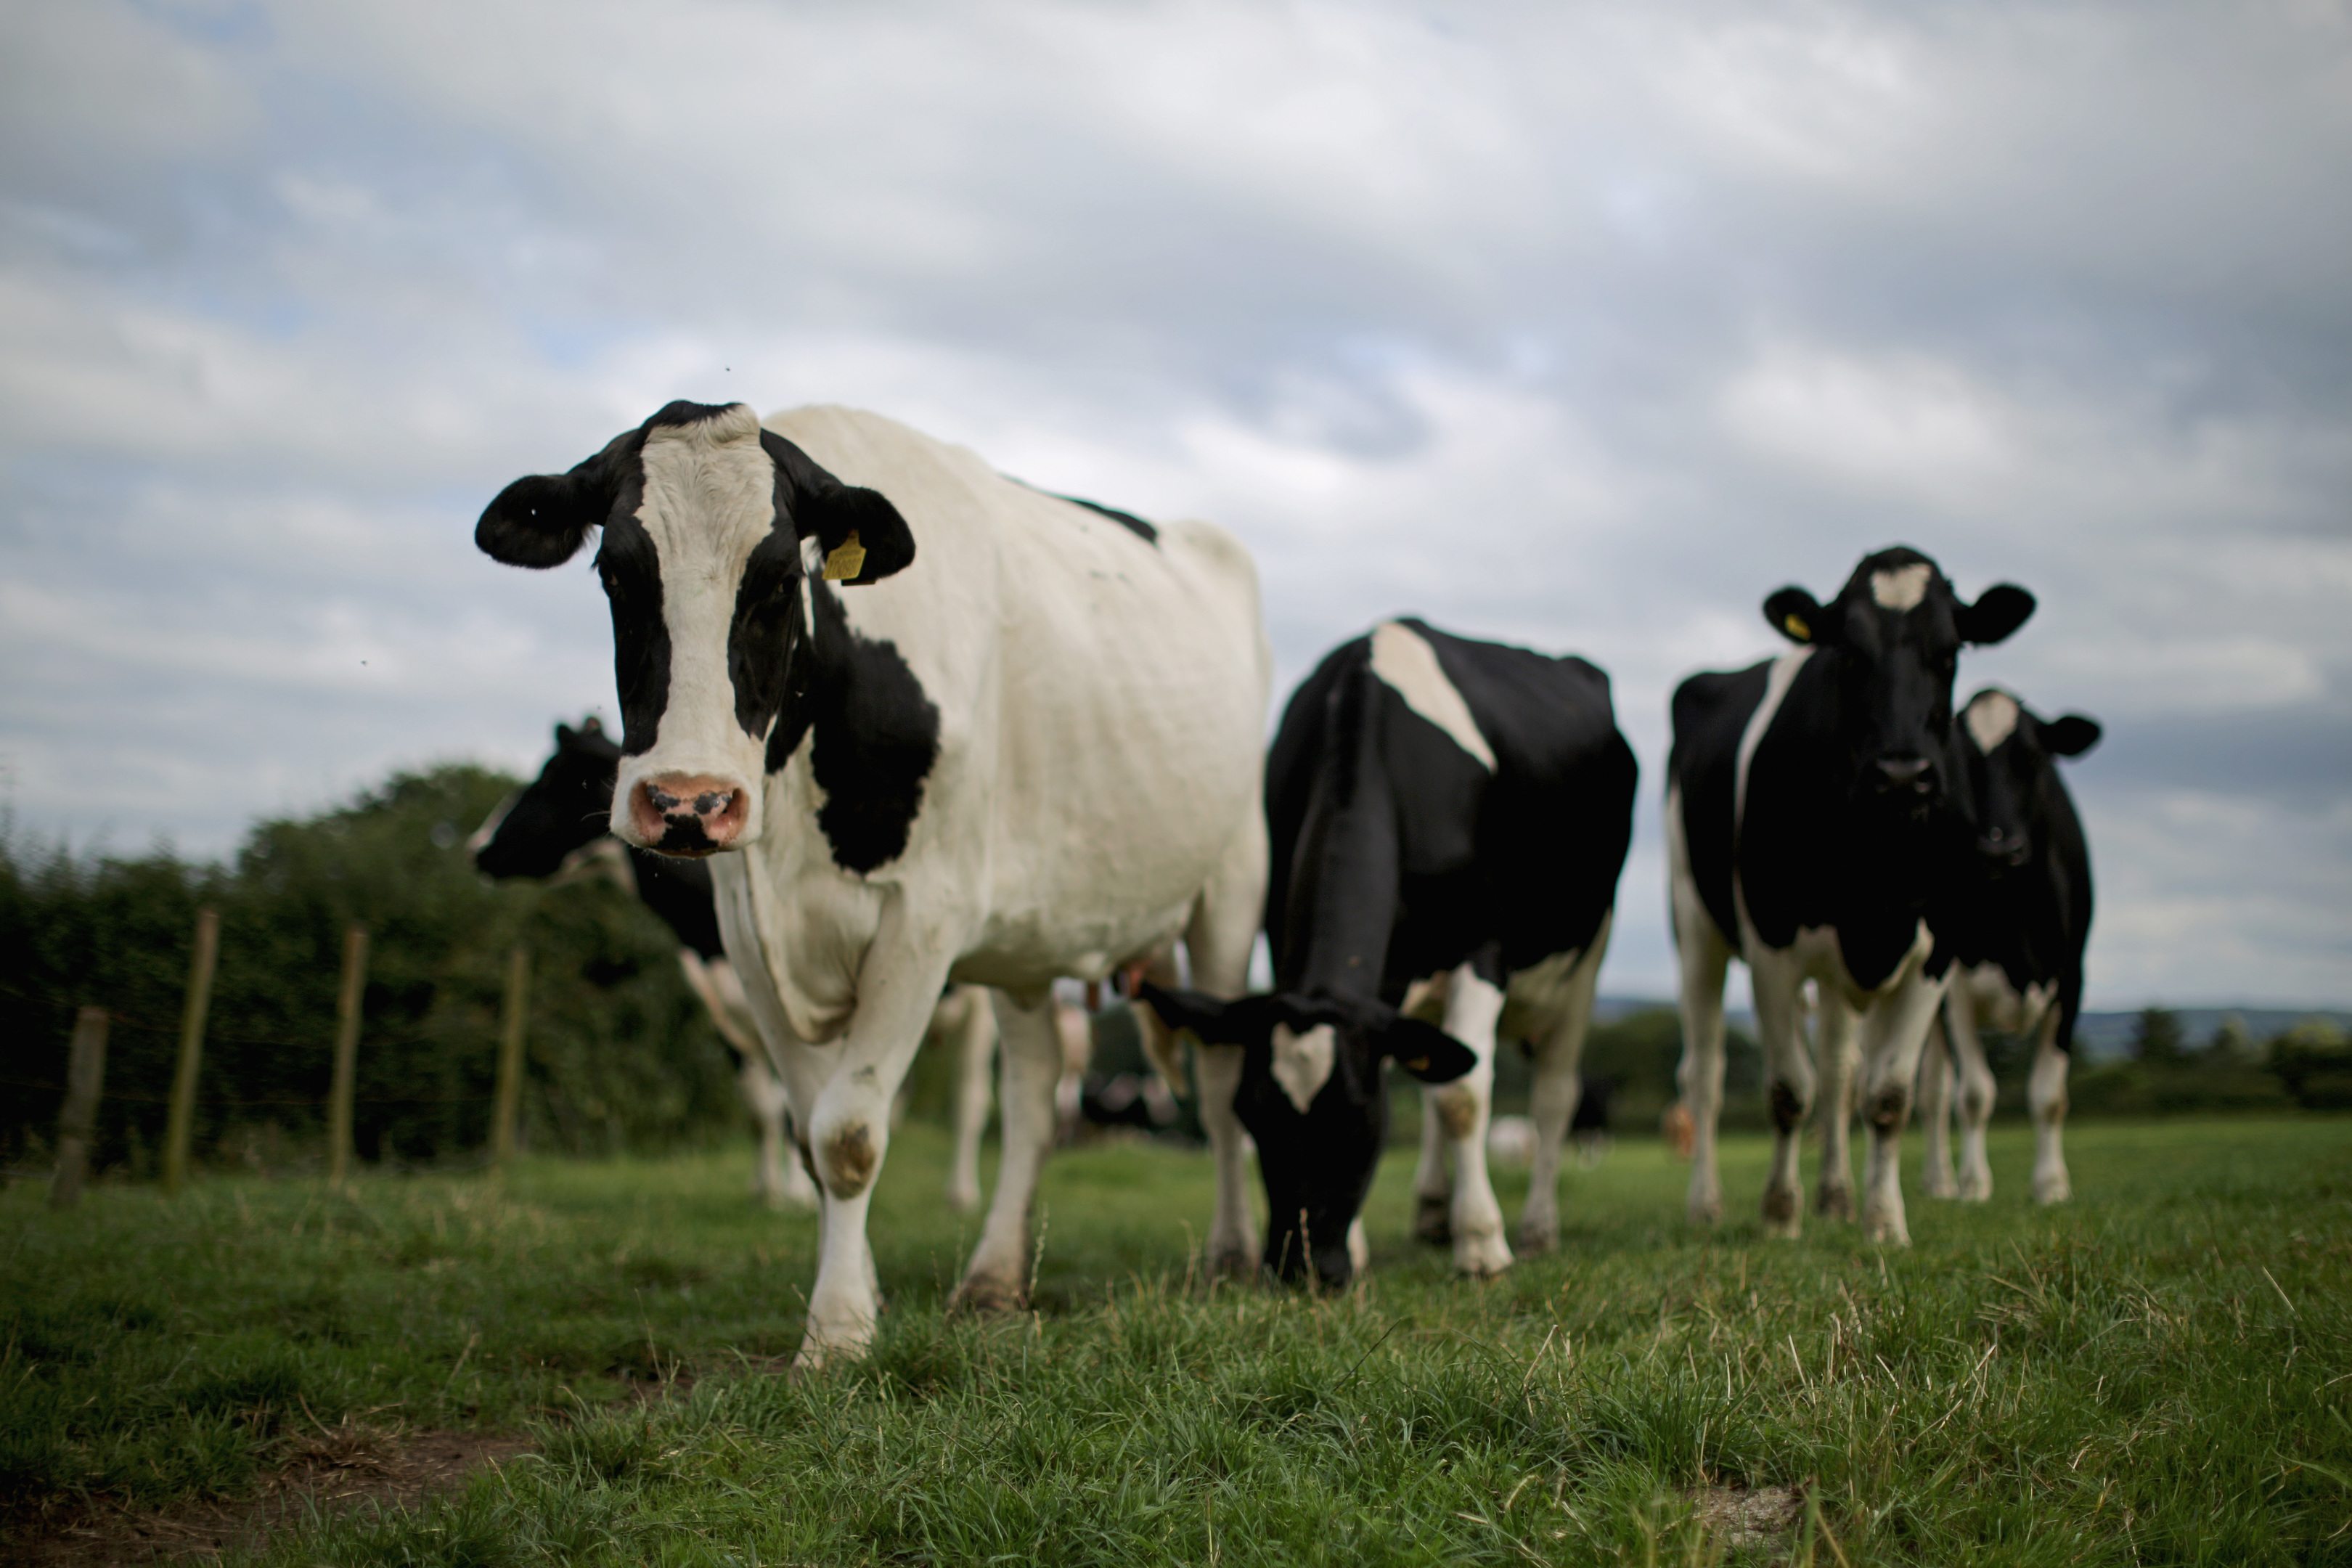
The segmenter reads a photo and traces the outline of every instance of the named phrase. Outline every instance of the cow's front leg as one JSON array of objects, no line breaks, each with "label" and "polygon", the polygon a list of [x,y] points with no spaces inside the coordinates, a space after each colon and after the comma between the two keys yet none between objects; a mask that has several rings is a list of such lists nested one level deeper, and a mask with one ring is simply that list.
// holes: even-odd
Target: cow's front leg
[{"label": "cow's front leg", "polygon": [[2033,1197],[2040,1204],[2057,1204],[2071,1199],[2071,1181],[2063,1153],[2062,1132],[2068,1104],[2066,1083],[2072,1054],[2056,1042],[2065,1003],[2054,1000],[2047,1010],[2037,1037],[2036,1055],[2029,1081],[2029,1107],[2035,1131],[2036,1150],[2032,1178]]},{"label": "cow's front leg", "polygon": [[763,1051],[741,1057],[738,1084],[760,1130],[760,1154],[755,1190],[769,1208],[794,1207],[807,1210],[817,1206],[818,1194],[793,1150],[788,1157],[786,1127],[788,1110],[783,1087],[766,1062]]},{"label": "cow's front leg", "polygon": [[1949,1149],[1949,1125],[1953,1086],[1952,1067],[1947,1042],[1948,1025],[1941,1013],[1932,1023],[1923,1048],[1917,1085],[1918,1113],[1924,1134],[1923,1191],[1930,1197],[1949,1199],[1957,1195]]},{"label": "cow's front leg", "polygon": [[[947,970],[947,958],[923,959],[910,954],[888,956],[887,934],[877,937],[859,977],[856,1006],[845,1038],[835,1047],[809,1047],[806,1056],[826,1069],[805,1120],[809,1154],[823,1196],[818,1275],[811,1293],[803,1343],[794,1364],[808,1370],[835,1356],[862,1357],[871,1342],[880,1305],[876,1269],[865,1229],[868,1206],[887,1153],[890,1107],[922,1038]],[[787,1073],[796,1102],[808,1103]]]},{"label": "cow's front leg", "polygon": [[1454,1187],[1449,1216],[1455,1269],[1475,1277],[1489,1277],[1508,1268],[1514,1258],[1503,1233],[1502,1213],[1492,1190],[1486,1162],[1486,1143],[1490,1116],[1496,1026],[1505,1001],[1503,991],[1465,963],[1453,973],[1444,1015],[1444,1031],[1469,1047],[1476,1061],[1470,1071],[1451,1083],[1437,1087],[1430,1095],[1451,1156]]},{"label": "cow's front leg", "polygon": [[1960,1144],[1957,1195],[1964,1201],[1986,1201],[1992,1195],[1993,1184],[1987,1146],[1987,1129],[1994,1108],[1997,1084],[1984,1054],[1975,997],[1965,975],[1956,971],[1941,1012],[1948,1024],[1948,1035],[1956,1058]]},{"label": "cow's front leg", "polygon": [[1767,1235],[1793,1240],[1801,1231],[1801,1176],[1799,1160],[1801,1129],[1815,1099],[1816,1080],[1799,1025],[1801,975],[1793,954],[1756,945],[1748,953],[1769,1108],[1775,1136],[1769,1174],[1761,1203],[1762,1228]]},{"label": "cow's front leg", "polygon": [[1691,1124],[1693,1166],[1685,1211],[1691,1223],[1714,1226],[1721,1217],[1721,1195],[1716,1148],[1725,1068],[1723,991],[1731,949],[1706,908],[1692,875],[1684,839],[1682,800],[1679,786],[1670,791],[1664,825],[1669,861],[1669,906],[1679,968],[1677,997],[1683,1044],[1675,1078]]},{"label": "cow's front leg", "polygon": [[1851,1220],[1854,1215],[1849,1143],[1859,1059],[1855,1014],[1850,1003],[1832,989],[1816,984],[1811,1011],[1814,1020],[1814,1056],[1820,1076],[1815,1100],[1822,1138],[1815,1211],[1826,1217]]},{"label": "cow's front leg", "polygon": [[1013,1310],[1025,1304],[1031,1269],[1029,1221],[1043,1163],[1054,1145],[1056,1127],[1055,1088],[1061,1074],[1063,1055],[1050,988],[1022,995],[993,992],[1000,1044],[1002,1134],[999,1178],[977,1248],[950,1302],[950,1310],[992,1313]]},{"label": "cow's front leg", "polygon": [[1196,1047],[1193,1062],[1202,1128],[1209,1140],[1216,1180],[1215,1200],[1207,1247],[1207,1266],[1212,1278],[1255,1276],[1260,1266],[1260,1243],[1250,1205],[1249,1139],[1234,1108],[1244,1068],[1243,1047],[1202,1045]]},{"label": "cow's front leg", "polygon": [[1535,1133],[1529,1188],[1515,1239],[1520,1254],[1549,1251],[1558,1244],[1558,1171],[1564,1141],[1580,1099],[1580,1058],[1590,1022],[1594,988],[1610,932],[1611,917],[1606,914],[1591,945],[1570,972],[1562,1010],[1558,1021],[1535,1042],[1532,1062],[1531,1112]]},{"label": "cow's front leg", "polygon": [[1869,1134],[1862,1225],[1866,1240],[1907,1247],[1909,1240],[1900,1179],[1900,1142],[1927,1029],[1944,999],[1948,976],[1931,979],[1924,973],[1928,944],[1923,940],[1906,962],[1892,992],[1881,994],[1870,1010],[1864,1030],[1865,1060],[1862,1111]]}]

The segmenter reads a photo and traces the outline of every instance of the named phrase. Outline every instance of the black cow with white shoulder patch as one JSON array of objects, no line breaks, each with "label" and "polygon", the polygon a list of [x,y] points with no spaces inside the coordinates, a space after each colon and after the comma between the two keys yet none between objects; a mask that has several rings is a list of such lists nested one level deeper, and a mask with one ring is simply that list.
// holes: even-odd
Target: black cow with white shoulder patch
[{"label": "black cow with white shoulder patch", "polygon": [[1366,1261],[1360,1212],[1387,1137],[1386,1059],[1425,1081],[1423,1156],[1416,1182],[1421,1235],[1451,1245],[1456,1268],[1474,1275],[1496,1274],[1514,1260],[1485,1163],[1496,1041],[1523,1040],[1534,1057],[1535,1169],[1517,1238],[1524,1250],[1555,1244],[1557,1164],[1580,1090],[1578,1066],[1630,834],[1637,765],[1614,721],[1607,676],[1584,660],[1460,638],[1410,619],[1387,622],[1329,654],[1291,699],[1269,756],[1265,805],[1273,853],[1265,918],[1277,989],[1234,1003],[1147,985],[1144,995],[1166,1026],[1244,1051],[1236,1109],[1256,1141],[1272,1223],[1262,1262],[1281,1278],[1346,1283]]},{"label": "black cow with white shoulder patch", "polygon": [[[1984,1141],[1996,1091],[1978,1031],[1985,1026],[2035,1041],[2027,1097],[2037,1140],[2032,1190],[2036,1202],[2051,1205],[2072,1196],[2062,1142],[2073,1034],[2081,1005],[2094,896],[2087,837],[2056,763],[2088,752],[2102,736],[2097,721],[2077,713],[2043,721],[2009,691],[1988,687],[1960,710],[1953,747],[1974,840],[1958,887],[1936,917],[1936,937],[1956,962],[1943,1011],[1930,1035],[1920,1069],[1920,1115],[1926,1130],[1926,1189],[1930,1195],[1980,1201],[1991,1196],[1992,1180]],[[1961,1157],[1956,1183],[1947,1146],[1948,1045],[1958,1059]]]},{"label": "black cow with white shoulder patch", "polygon": [[[1927,555],[1899,546],[1866,556],[1827,605],[1792,586],[1765,600],[1766,620],[1797,646],[1786,656],[1740,671],[1692,676],[1674,694],[1666,818],[1671,908],[1680,965],[1685,1053],[1679,1077],[1696,1134],[1688,1212],[1704,1224],[1721,1215],[1715,1139],[1723,1079],[1723,985],[1728,959],[1739,955],[1749,967],[1776,1145],[1762,1208],[1768,1232],[1794,1237],[1800,1227],[1798,1133],[1816,1095],[1816,1075],[1799,1027],[1800,988],[1808,978],[1819,984],[1819,1047],[1830,1105],[1844,1105],[1856,1059],[1871,1148],[1861,1218],[1870,1238],[1907,1244],[1897,1152],[1925,1037],[1948,978],[1949,959],[1931,940],[1931,911],[1953,882],[1967,821],[1954,795],[1951,692],[1960,649],[2003,640],[2030,616],[2035,602],[2024,589],[2000,584],[1965,602]],[[1844,1115],[1826,1117],[1818,1206],[1826,1214],[1852,1215]]]},{"label": "black cow with white shoulder patch", "polygon": [[[673,403],[568,472],[516,480],[482,514],[477,545],[509,565],[554,567],[602,531],[594,561],[610,605],[623,734],[609,825],[625,842],[668,855],[709,858],[720,933],[783,1085],[824,1221],[800,1364],[866,1352],[880,1305],[866,1218],[888,1142],[890,1105],[950,981],[993,987],[1002,1049],[1003,1155],[999,1183],[955,1302],[982,1311],[1019,1305],[1034,1262],[1027,1226],[1064,1070],[1051,991],[1057,976],[1094,980],[1183,942],[1203,990],[1238,994],[1264,897],[1263,726],[1271,666],[1251,558],[1229,534],[1202,522],[1150,523],[1024,488],[971,454],[870,413],[819,406],[758,419],[747,406]],[[1244,1158],[1230,1106],[1205,1095],[1202,1114],[1223,1164]]]}]

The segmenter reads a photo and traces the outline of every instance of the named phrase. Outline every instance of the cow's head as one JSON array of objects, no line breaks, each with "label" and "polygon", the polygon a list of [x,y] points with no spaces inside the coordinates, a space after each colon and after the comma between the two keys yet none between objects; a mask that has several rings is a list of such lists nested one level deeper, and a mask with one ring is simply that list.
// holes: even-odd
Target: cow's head
[{"label": "cow's head", "polygon": [[1996,879],[2028,863],[2040,847],[2036,837],[2051,821],[2050,791],[2063,788],[2055,774],[2055,759],[2081,755],[2095,745],[2103,733],[2096,721],[2075,713],[2047,721],[2030,712],[2011,692],[1990,687],[1972,697],[1960,712],[1954,749],[1959,760],[1964,805],[1975,830],[1975,863],[1980,872]]},{"label": "cow's head", "polygon": [[1268,1271],[1287,1281],[1309,1276],[1324,1287],[1342,1287],[1353,1275],[1346,1239],[1369,1190],[1388,1133],[1388,1108],[1382,1060],[1390,1058],[1424,1083],[1452,1082],[1475,1065],[1471,1050],[1443,1030],[1380,1004],[1283,994],[1252,996],[1232,1001],[1145,984],[1141,997],[1171,1030],[1192,1035],[1201,1045],[1242,1047],[1244,1067],[1234,1107],[1256,1143],[1271,1221],[1263,1260]]},{"label": "cow's head", "polygon": [[546,569],[571,559],[593,531],[604,531],[595,563],[611,605],[624,733],[611,811],[611,831],[629,843],[675,855],[701,855],[750,844],[760,833],[766,741],[788,705],[800,697],[795,659],[807,637],[803,546],[825,563],[825,575],[852,584],[874,582],[910,563],[916,548],[905,521],[880,493],[843,484],[790,442],[762,428],[746,405],[708,405],[676,401],[566,474],[526,477],[507,487],[484,513],[475,532],[478,548],[504,563]]},{"label": "cow's head", "polygon": [[1787,586],[1768,596],[1763,612],[1775,629],[1797,643],[1814,646],[1832,658],[1839,703],[1835,729],[1854,805],[1878,817],[1922,820],[1948,799],[1953,680],[1961,647],[1999,643],[2030,617],[2036,603],[2029,592],[2011,584],[1995,584],[1971,605],[1960,599],[1930,557],[1899,545],[1865,557],[1838,595],[1825,606],[1801,587]]},{"label": "cow's head", "polygon": [[556,749],[535,781],[503,802],[467,842],[477,869],[492,879],[548,878],[561,869],[573,854],[607,835],[620,748],[604,733],[601,723],[592,715],[578,731],[559,722],[555,729]]}]

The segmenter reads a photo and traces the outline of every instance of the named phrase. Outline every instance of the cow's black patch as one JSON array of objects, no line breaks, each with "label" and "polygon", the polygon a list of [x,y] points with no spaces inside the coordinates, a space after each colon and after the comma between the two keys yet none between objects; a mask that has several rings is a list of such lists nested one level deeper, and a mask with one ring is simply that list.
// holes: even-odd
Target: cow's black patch
[{"label": "cow's black patch", "polygon": [[1159,531],[1155,525],[1132,513],[1083,498],[1045,490],[1011,476],[1003,476],[1024,488],[1078,506],[1118,523],[1129,531],[1145,542],[1157,546]]},{"label": "cow's black patch", "polygon": [[[636,514],[635,503],[624,511],[617,508],[605,529],[594,563],[608,599],[614,635],[615,679],[623,721],[622,752],[628,756],[643,755],[654,745],[668,699],[672,648],[663,608],[664,593],[657,548]],[[642,496],[642,469],[635,475],[634,489]]]},{"label": "cow's black patch", "polygon": [[817,816],[838,866],[858,874],[867,874],[903,854],[939,750],[940,712],[893,642],[866,638],[848,624],[841,601],[826,584],[811,584],[816,616],[805,651],[807,679],[794,681],[795,690],[770,737],[765,763],[770,773],[782,770],[806,738],[810,741],[812,772],[827,797]]}]

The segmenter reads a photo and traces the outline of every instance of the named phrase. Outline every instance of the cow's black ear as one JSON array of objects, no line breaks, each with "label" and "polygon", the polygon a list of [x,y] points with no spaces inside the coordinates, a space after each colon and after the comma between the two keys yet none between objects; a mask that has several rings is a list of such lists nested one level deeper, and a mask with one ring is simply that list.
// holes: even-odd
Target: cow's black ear
[{"label": "cow's black ear", "polygon": [[778,471],[778,504],[802,539],[815,538],[825,561],[824,577],[855,585],[873,583],[906,568],[915,558],[915,542],[907,523],[892,503],[876,490],[845,485],[787,439],[762,426],[760,439]]},{"label": "cow's black ear", "polygon": [[575,731],[567,724],[558,721],[554,731],[554,738],[559,750],[570,745],[575,737]]},{"label": "cow's black ear", "polygon": [[1764,618],[1778,631],[1798,644],[1813,644],[1826,628],[1826,616],[1814,597],[1804,589],[1790,584],[1776,591],[1768,596],[1763,605]]},{"label": "cow's black ear", "polygon": [[2030,592],[2015,584],[2000,584],[1987,589],[1972,605],[1958,606],[1955,616],[1957,631],[1965,642],[1981,647],[2001,642],[2022,625],[2033,614],[2037,601]]},{"label": "cow's black ear", "polygon": [[2081,714],[2069,714],[2042,725],[2040,738],[2044,750],[2053,755],[2065,757],[2079,756],[2097,744],[2103,734],[2102,727],[2095,721]]},{"label": "cow's black ear", "polygon": [[1401,1068],[1425,1083],[1447,1083],[1461,1078],[1475,1065],[1475,1057],[1469,1047],[1442,1029],[1424,1021],[1400,1015],[1378,1032],[1377,1042],[1381,1053],[1393,1057]]},{"label": "cow's black ear", "polygon": [[600,453],[565,474],[528,476],[506,487],[479,518],[475,534],[478,549],[503,563],[536,569],[552,568],[575,555],[590,531],[605,521],[614,500],[606,453]]},{"label": "cow's black ear", "polygon": [[[1232,1003],[1197,992],[1166,989],[1146,981],[1140,988],[1139,1000],[1151,1010],[1171,1032],[1190,1032],[1202,1045],[1244,1045],[1260,1042],[1271,1033],[1268,1022],[1263,1016],[1254,1019]],[[1254,1043],[1248,1037],[1254,1021],[1261,1039]]]}]

